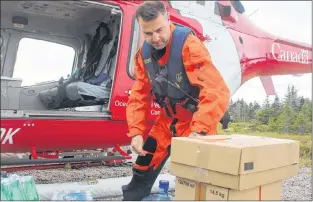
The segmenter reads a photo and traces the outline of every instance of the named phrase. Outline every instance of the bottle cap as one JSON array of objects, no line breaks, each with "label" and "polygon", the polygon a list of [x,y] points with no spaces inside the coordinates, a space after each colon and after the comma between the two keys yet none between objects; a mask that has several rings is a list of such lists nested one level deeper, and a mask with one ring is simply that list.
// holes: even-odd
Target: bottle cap
[{"label": "bottle cap", "polygon": [[169,188],[169,181],[165,180],[160,180],[159,183],[159,188],[161,188],[167,191]]}]

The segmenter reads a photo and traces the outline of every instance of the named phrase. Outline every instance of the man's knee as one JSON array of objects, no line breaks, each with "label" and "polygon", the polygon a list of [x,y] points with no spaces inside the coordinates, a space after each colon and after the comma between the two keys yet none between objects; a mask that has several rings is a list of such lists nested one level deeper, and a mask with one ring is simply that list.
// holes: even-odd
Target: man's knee
[{"label": "man's knee", "polygon": [[[133,176],[130,183],[122,187],[123,195],[125,201],[131,200],[136,201],[142,200],[146,196],[150,195],[151,190],[154,183],[169,156],[170,146],[168,149],[164,149],[164,151],[160,150],[157,140],[150,136],[149,135],[142,148],[150,153],[145,156],[138,156],[135,165],[133,169]],[[157,154],[159,156],[163,158],[160,158],[155,158]],[[155,165],[158,168],[154,169]],[[167,155],[163,154],[167,153]]]},{"label": "man's knee", "polygon": [[143,146],[143,150],[148,151],[146,152],[150,152],[144,156],[138,156],[136,162],[135,162],[137,170],[138,169],[147,170],[147,169],[151,164],[152,161],[158,145],[157,140],[152,137],[148,136]]}]

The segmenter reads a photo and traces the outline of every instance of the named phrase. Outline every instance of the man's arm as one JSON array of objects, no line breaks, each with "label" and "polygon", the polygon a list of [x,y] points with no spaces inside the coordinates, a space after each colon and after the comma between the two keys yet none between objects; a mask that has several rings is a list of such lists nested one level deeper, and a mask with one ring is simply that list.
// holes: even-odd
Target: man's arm
[{"label": "man's arm", "polygon": [[132,137],[136,135],[143,135],[146,129],[146,122],[148,114],[148,110],[150,105],[150,99],[149,94],[150,96],[151,85],[143,64],[141,54],[141,50],[139,50],[136,55],[135,60],[135,66],[134,70],[136,81],[132,87],[127,106],[126,111],[127,120],[128,124],[129,132],[126,136]]},{"label": "man's arm", "polygon": [[193,35],[189,35],[185,43],[182,55],[187,75],[192,85],[195,85],[200,87],[199,103],[198,107],[198,111],[194,113],[193,118],[191,122],[191,131],[194,132],[199,133],[203,132],[207,134],[216,134],[216,127],[226,111],[229,103],[230,97],[230,93],[228,88],[223,78],[212,62],[211,57],[208,51],[204,45],[197,37]]}]

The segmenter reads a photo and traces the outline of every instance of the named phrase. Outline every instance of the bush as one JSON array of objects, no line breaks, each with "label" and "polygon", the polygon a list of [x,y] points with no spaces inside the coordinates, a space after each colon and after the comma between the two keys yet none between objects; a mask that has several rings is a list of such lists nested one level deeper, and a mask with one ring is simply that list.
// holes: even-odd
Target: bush
[{"label": "bush", "polygon": [[305,143],[304,142],[300,144],[300,157],[303,158],[312,158],[312,140],[309,141]]},{"label": "bush", "polygon": [[256,131],[259,132],[269,132],[270,131],[270,127],[267,125],[261,124],[263,125],[256,126]]}]

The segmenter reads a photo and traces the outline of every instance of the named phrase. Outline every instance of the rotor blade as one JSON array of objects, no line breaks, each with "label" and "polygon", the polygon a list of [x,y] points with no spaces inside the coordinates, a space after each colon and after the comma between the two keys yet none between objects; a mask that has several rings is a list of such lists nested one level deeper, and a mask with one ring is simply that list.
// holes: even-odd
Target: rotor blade
[{"label": "rotor blade", "polygon": [[260,79],[267,95],[276,95],[275,89],[273,83],[271,76],[261,76]]}]

